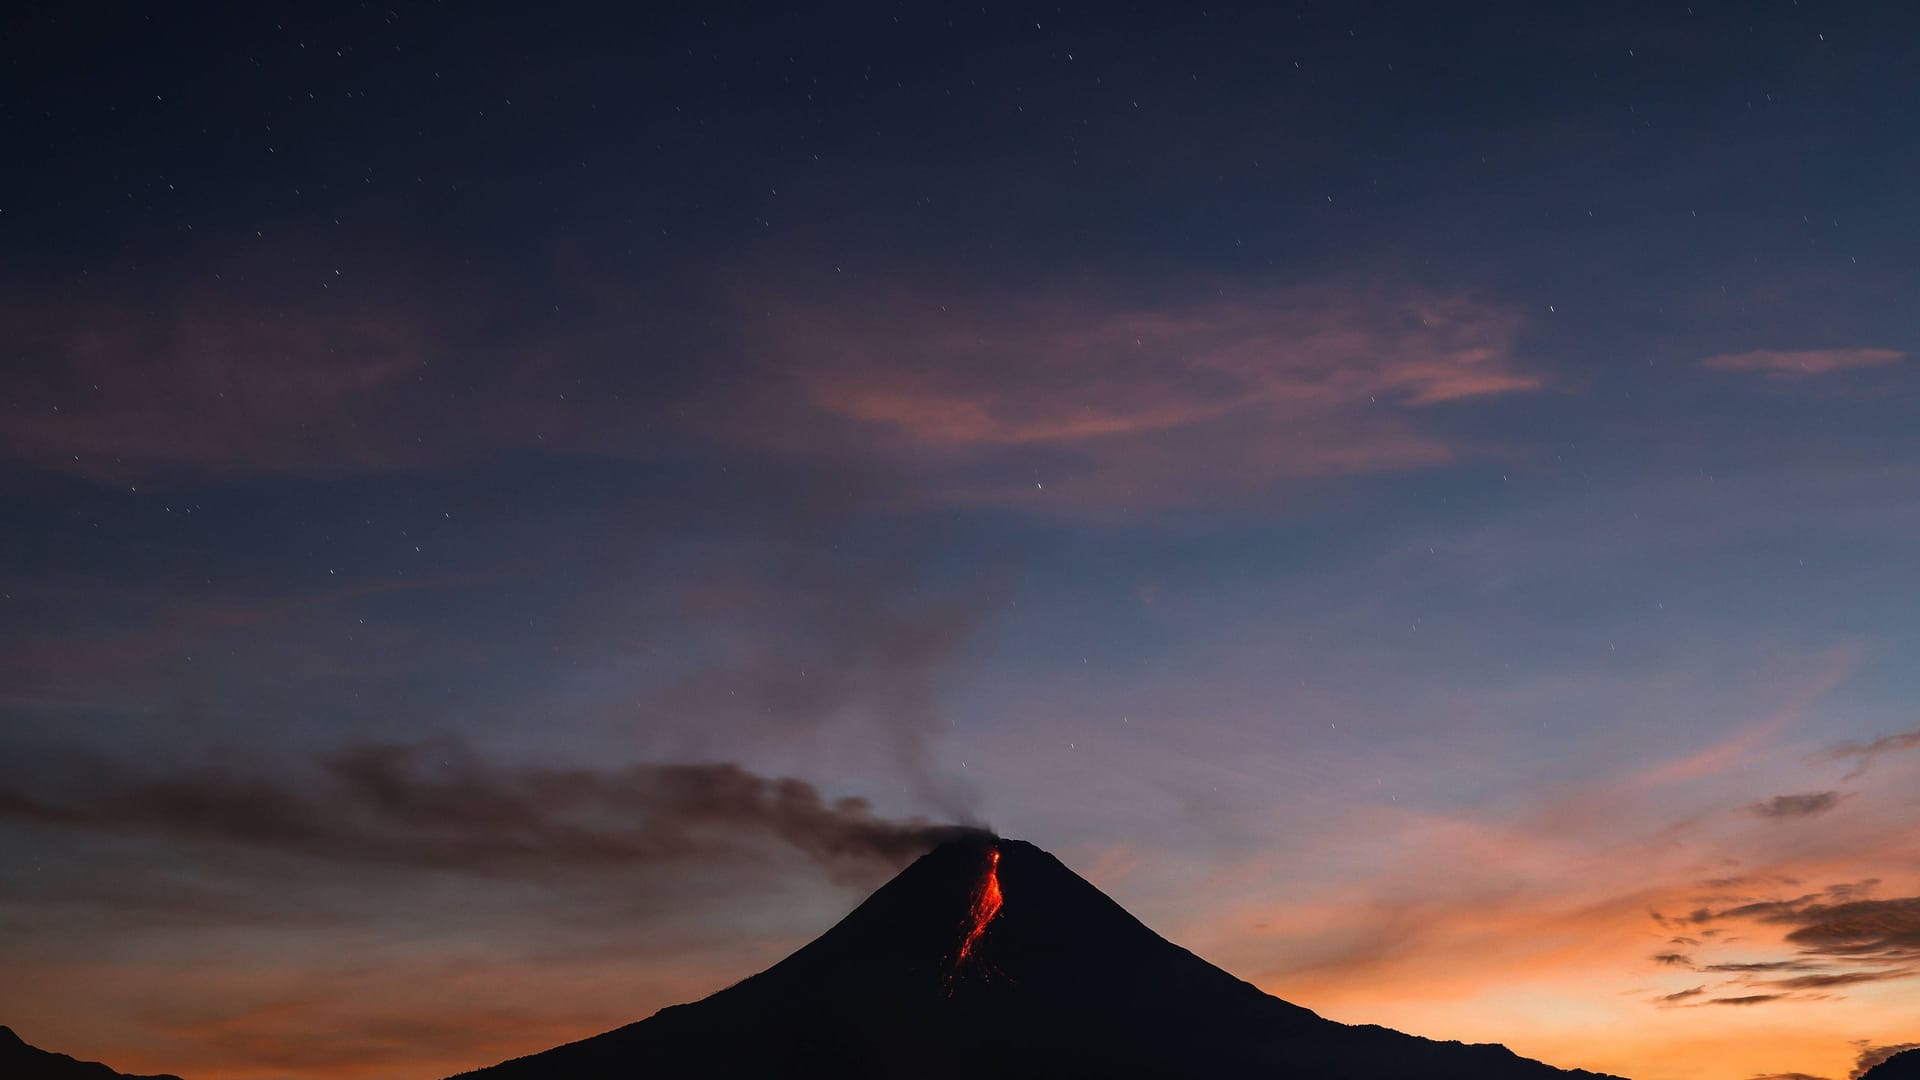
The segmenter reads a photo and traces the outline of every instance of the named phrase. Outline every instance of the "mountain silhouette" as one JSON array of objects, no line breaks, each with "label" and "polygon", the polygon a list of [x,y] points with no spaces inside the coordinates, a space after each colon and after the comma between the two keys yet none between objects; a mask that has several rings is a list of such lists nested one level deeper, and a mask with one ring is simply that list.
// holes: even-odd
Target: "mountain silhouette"
[{"label": "mountain silhouette", "polygon": [[99,1062],[81,1061],[67,1055],[41,1050],[27,1043],[8,1027],[0,1025],[0,1078],[7,1080],[181,1080],[170,1074],[154,1076],[137,1076],[118,1072]]},{"label": "mountain silhouette", "polygon": [[1027,1078],[1225,1077],[1462,1080],[1567,1080],[1601,1075],[1555,1069],[1495,1045],[1432,1041],[1376,1026],[1346,1026],[1265,993],[1162,938],[1048,853],[1028,843],[982,836],[945,842],[908,867],[826,933],[767,970],[697,1002],[663,1009],[650,1018],[585,1040],[462,1075],[472,1080],[801,1077],[1023,1080]]},{"label": "mountain silhouette", "polygon": [[1920,1080],[1920,1049],[1910,1049],[1889,1057],[1871,1068],[1862,1076],[1862,1080]]}]

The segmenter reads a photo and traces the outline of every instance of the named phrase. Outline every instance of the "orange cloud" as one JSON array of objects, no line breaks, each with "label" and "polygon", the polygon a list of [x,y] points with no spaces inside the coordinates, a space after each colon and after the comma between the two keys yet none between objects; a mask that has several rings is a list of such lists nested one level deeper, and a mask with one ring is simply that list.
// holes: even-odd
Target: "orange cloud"
[{"label": "orange cloud", "polygon": [[1883,348],[1842,348],[1792,351],[1762,350],[1714,355],[1700,361],[1705,368],[1718,371],[1758,373],[1769,379],[1783,380],[1807,378],[1846,370],[1888,366],[1904,359],[1904,352]]},{"label": "orange cloud", "polygon": [[1538,390],[1545,379],[1521,366],[1512,351],[1520,320],[1509,310],[1468,297],[1316,288],[1244,289],[1185,304],[1139,308],[1059,295],[960,305],[896,295],[871,308],[803,305],[772,311],[756,325],[752,345],[775,389],[746,436],[795,448],[853,443],[929,469],[948,498],[999,503],[1056,500],[1101,507],[1182,504],[1210,496],[1254,494],[1290,480],[1430,466],[1457,459],[1468,447],[1428,422],[1444,404]]},{"label": "orange cloud", "polygon": [[[1818,855],[1769,860],[1753,839],[1765,826],[1745,825],[1681,842],[1656,830],[1569,836],[1542,818],[1501,823],[1419,815],[1373,820],[1368,828],[1391,833],[1400,862],[1378,878],[1326,886],[1209,912],[1206,923],[1174,934],[1269,990],[1345,1022],[1378,1022],[1425,1035],[1505,1042],[1526,1056],[1649,1080],[1750,1076],[1790,1069],[1842,1076],[1854,1053],[1847,1036],[1903,1030],[1913,1023],[1911,969],[1862,970],[1804,954],[1797,928],[1836,912],[1853,920],[1908,901],[1801,907],[1810,914],[1798,923],[1735,915],[1722,926],[1659,921],[1651,914],[1737,900],[1766,903],[1795,881],[1821,882],[1913,863],[1914,843],[1892,817]],[[1700,881],[1706,866],[1738,856],[1744,876],[1736,881]],[[1893,892],[1920,888],[1920,879],[1909,876],[1880,887]],[[1709,1028],[1692,1009],[1753,1015],[1717,1015]],[[1825,897],[1849,895],[1843,887],[1811,890]]]},{"label": "orange cloud", "polygon": [[1346,1022],[1377,1022],[1431,1036],[1503,1041],[1526,1056],[1648,1080],[1712,1080],[1792,1073],[1845,1077],[1860,1040],[1920,1031],[1913,990],[1920,985],[1920,839],[1909,826],[1916,759],[1892,754],[1879,774],[1819,813],[1786,821],[1752,812],[1755,800],[1784,791],[1824,791],[1847,760],[1800,757],[1792,741],[1795,724],[1853,670],[1854,653],[1845,647],[1820,654],[1770,692],[1780,703],[1727,743],[1648,766],[1627,764],[1537,799],[1493,798],[1484,809],[1441,810],[1366,803],[1317,822],[1311,835],[1219,869],[1181,894],[1219,897],[1204,909],[1170,900],[1168,935],[1272,992]]}]

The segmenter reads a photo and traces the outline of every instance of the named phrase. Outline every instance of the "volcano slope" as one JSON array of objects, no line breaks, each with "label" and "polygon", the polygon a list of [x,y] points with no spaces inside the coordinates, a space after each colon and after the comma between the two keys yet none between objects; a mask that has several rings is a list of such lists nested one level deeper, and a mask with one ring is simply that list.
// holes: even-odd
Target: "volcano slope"
[{"label": "volcano slope", "polygon": [[102,1063],[78,1060],[68,1055],[41,1050],[28,1044],[6,1026],[0,1026],[0,1078],[7,1080],[181,1080],[169,1074],[154,1076],[138,1076],[120,1073]]},{"label": "volcano slope", "polygon": [[1158,936],[1048,853],[1025,842],[983,836],[946,842],[901,872],[837,925],[781,962],[701,1001],[673,1007],[611,1032],[467,1074],[473,1080],[559,1080],[804,1077],[1011,1080],[1078,1077],[1197,1077],[1500,1080],[1600,1077],[1527,1060],[1498,1045],[1431,1041],[1376,1026],[1345,1026],[1263,992]]},{"label": "volcano slope", "polygon": [[1910,1049],[1894,1055],[1874,1066],[1863,1075],[1862,1080],[1920,1080],[1920,1049]]}]

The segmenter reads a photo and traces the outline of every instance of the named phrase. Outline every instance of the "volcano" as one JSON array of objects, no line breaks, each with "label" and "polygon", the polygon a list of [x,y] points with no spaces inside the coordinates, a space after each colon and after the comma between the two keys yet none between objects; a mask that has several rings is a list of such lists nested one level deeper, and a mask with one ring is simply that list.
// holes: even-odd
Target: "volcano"
[{"label": "volcano", "polygon": [[1376,1026],[1346,1026],[1265,993],[1160,937],[1045,851],[1025,842],[982,836],[951,840],[919,858],[825,934],[768,969],[698,1002],[666,1008],[647,1019],[585,1040],[462,1075],[473,1080],[802,1077],[1004,1080],[1082,1077],[1197,1077],[1504,1080],[1601,1079],[1601,1074],[1556,1069],[1495,1045],[1432,1041]]},{"label": "volcano", "polygon": [[103,1063],[78,1060],[68,1055],[42,1050],[28,1044],[8,1027],[0,1025],[0,1076],[10,1080],[181,1080],[170,1074],[141,1076],[119,1073]]}]

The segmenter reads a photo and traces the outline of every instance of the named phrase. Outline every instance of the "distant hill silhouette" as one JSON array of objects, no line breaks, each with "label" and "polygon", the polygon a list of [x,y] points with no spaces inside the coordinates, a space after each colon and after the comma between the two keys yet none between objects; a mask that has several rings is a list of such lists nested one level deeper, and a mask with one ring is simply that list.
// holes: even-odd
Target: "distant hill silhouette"
[{"label": "distant hill silhouette", "polygon": [[1869,1070],[1863,1075],[1862,1080],[1920,1080],[1920,1049],[1910,1049],[1894,1055]]},{"label": "distant hill silhouette", "polygon": [[1432,1041],[1376,1026],[1344,1026],[1261,991],[1158,936],[1049,854],[1026,842],[982,837],[944,843],[899,874],[833,928],[773,967],[696,1003],[665,1008],[650,1018],[601,1035],[464,1075],[471,1080],[560,1080],[799,1077],[1024,1080],[1028,1078],[1245,1077],[1263,1080],[1571,1080],[1600,1074],[1555,1069],[1495,1045]]},{"label": "distant hill silhouette", "polygon": [[138,1076],[120,1073],[99,1062],[81,1061],[67,1055],[41,1050],[26,1043],[8,1027],[0,1025],[0,1078],[7,1080],[181,1080],[177,1076],[162,1074],[158,1076]]}]

